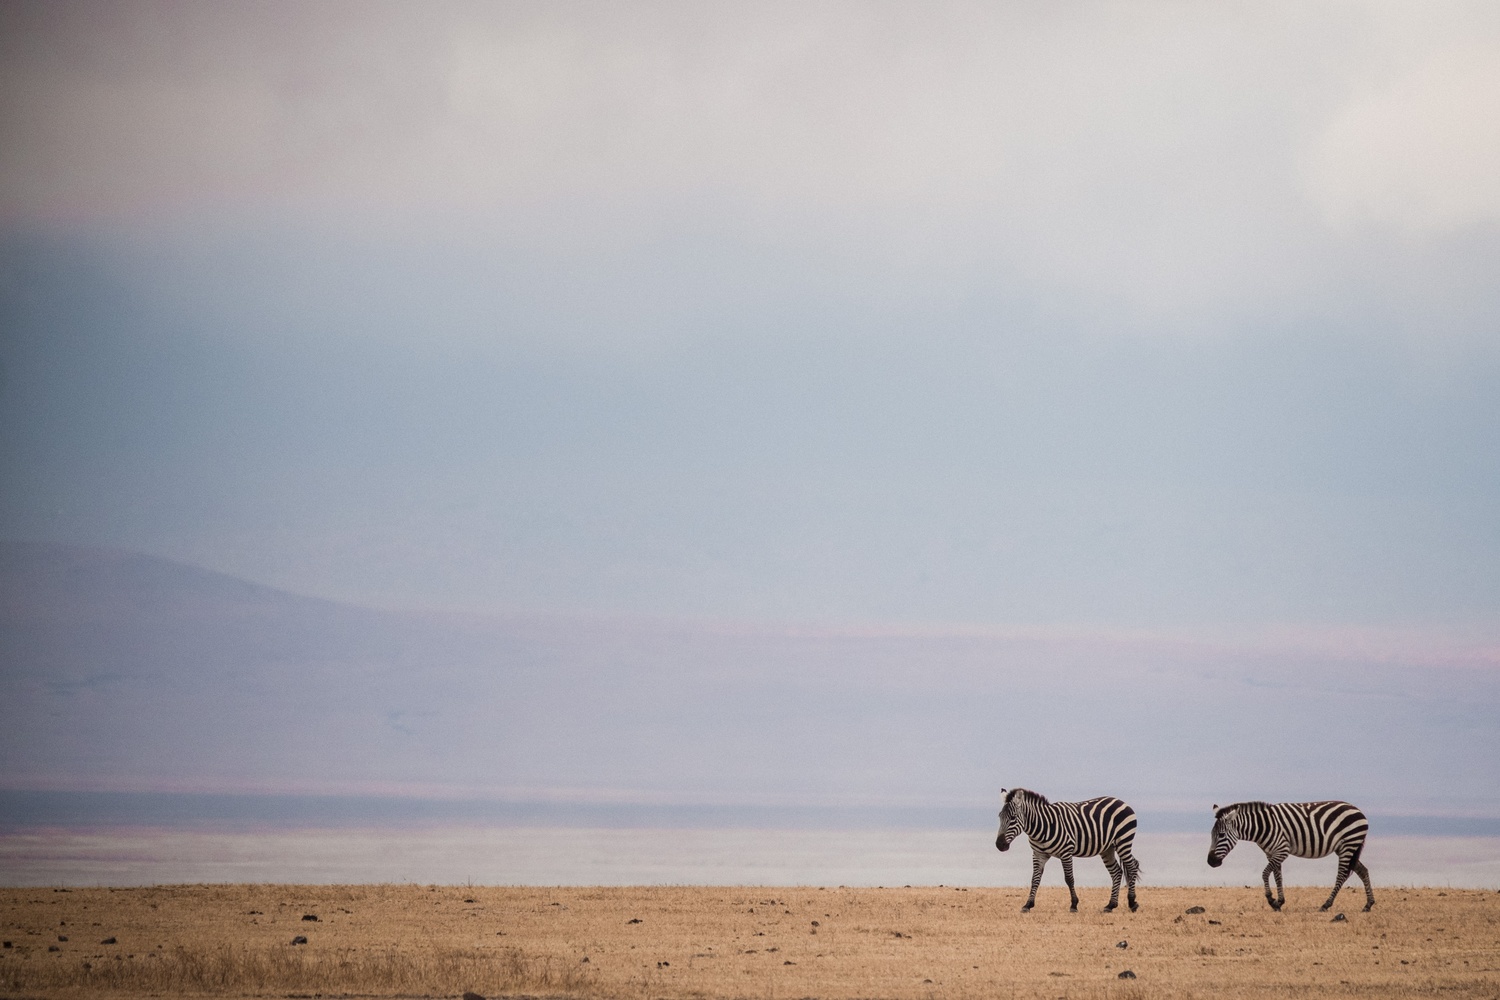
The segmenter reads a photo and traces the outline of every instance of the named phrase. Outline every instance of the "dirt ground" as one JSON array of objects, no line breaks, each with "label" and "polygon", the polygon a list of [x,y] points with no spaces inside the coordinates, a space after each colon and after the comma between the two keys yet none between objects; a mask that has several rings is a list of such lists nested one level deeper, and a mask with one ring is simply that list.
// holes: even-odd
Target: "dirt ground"
[{"label": "dirt ground", "polygon": [[1019,913],[1025,890],[935,887],[873,889],[716,887],[569,888],[219,885],[120,889],[0,889],[0,997],[191,995],[248,997],[521,995],[640,998],[780,998],[932,1000],[936,998],[1395,997],[1500,997],[1500,894],[1494,891],[1378,888],[1376,910],[1362,914],[1362,893],[1346,890],[1332,913],[1318,912],[1325,888],[1289,888],[1287,910],[1274,914],[1256,889],[1142,888],[1140,913],[1100,913],[1107,892],[1083,889],[1081,913],[1068,913],[1065,888],[1045,884],[1034,912]]}]

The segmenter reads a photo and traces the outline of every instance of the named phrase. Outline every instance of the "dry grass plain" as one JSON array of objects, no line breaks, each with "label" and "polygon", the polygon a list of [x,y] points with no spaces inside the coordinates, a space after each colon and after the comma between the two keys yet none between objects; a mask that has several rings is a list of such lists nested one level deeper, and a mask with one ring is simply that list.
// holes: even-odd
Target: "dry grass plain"
[{"label": "dry grass plain", "polygon": [[1317,911],[1326,889],[1289,887],[1287,910],[1273,914],[1255,889],[1143,888],[1141,912],[1098,913],[1107,892],[1084,889],[1080,914],[1067,913],[1064,887],[1047,884],[1032,914],[1019,913],[1025,890],[933,887],[883,889],[715,887],[569,888],[225,885],[116,889],[0,889],[0,936],[12,944],[0,952],[0,997],[194,995],[245,997],[529,995],[639,1000],[712,998],[933,1000],[937,998],[1394,997],[1500,997],[1500,893],[1493,891],[1383,888],[1374,911],[1362,914],[1357,893],[1340,896],[1343,922]]}]

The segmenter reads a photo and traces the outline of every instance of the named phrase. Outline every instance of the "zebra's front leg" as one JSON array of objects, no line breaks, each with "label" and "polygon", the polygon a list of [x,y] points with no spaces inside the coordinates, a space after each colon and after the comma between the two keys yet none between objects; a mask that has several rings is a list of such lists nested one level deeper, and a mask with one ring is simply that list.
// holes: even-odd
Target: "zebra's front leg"
[{"label": "zebra's front leg", "polygon": [[1071,856],[1062,856],[1061,861],[1066,884],[1069,890],[1071,899],[1070,912],[1076,913],[1078,909],[1078,898],[1076,894]]},{"label": "zebra's front leg", "polygon": [[1363,863],[1356,861],[1353,867],[1353,871],[1359,876],[1364,886],[1367,899],[1366,904],[1363,909],[1367,913],[1373,906],[1374,902],[1374,898],[1367,870]]},{"label": "zebra's front leg", "polygon": [[1330,909],[1347,878],[1350,873],[1353,858],[1350,856],[1340,856],[1336,880],[1332,892],[1324,904],[1320,907],[1320,911],[1326,911]]},{"label": "zebra's front leg", "polygon": [[1044,867],[1049,856],[1038,851],[1033,850],[1033,873],[1028,900],[1022,907],[1022,913],[1030,911],[1035,906],[1035,900]]},{"label": "zebra's front leg", "polygon": [[1104,907],[1103,912],[1110,912],[1117,908],[1120,885],[1123,874],[1123,867],[1113,851],[1103,854],[1102,859],[1111,877],[1112,885],[1110,898],[1108,904]]},{"label": "zebra's front leg", "polygon": [[1263,871],[1263,882],[1267,901],[1273,910],[1279,910],[1282,904],[1273,895],[1271,887],[1271,874],[1275,872],[1279,890],[1281,878],[1279,866],[1275,861],[1269,861]]}]

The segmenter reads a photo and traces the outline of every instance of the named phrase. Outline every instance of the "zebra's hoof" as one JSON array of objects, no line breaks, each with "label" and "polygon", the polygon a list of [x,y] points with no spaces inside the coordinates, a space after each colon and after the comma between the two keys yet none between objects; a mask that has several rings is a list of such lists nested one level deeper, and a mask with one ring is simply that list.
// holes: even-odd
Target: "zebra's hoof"
[{"label": "zebra's hoof", "polygon": [[1362,912],[1369,912],[1373,905],[1373,903],[1369,903],[1364,906]]},{"label": "zebra's hoof", "polygon": [[1129,902],[1129,908],[1131,912],[1137,912],[1139,909],[1139,904],[1133,900]]},{"label": "zebra's hoof", "polygon": [[1034,908],[1030,905],[1023,905],[1020,912],[1024,914],[1028,913]]},{"label": "zebra's hoof", "polygon": [[1108,913],[1113,911],[1117,908],[1117,904],[1111,903],[1102,908],[1102,912]]},{"label": "zebra's hoof", "polygon": [[1324,912],[1328,911],[1331,907],[1331,903],[1326,903],[1320,907],[1320,912]]},{"label": "zebra's hoof", "polygon": [[1078,909],[1076,905],[1070,906],[1070,913],[1077,913]]}]

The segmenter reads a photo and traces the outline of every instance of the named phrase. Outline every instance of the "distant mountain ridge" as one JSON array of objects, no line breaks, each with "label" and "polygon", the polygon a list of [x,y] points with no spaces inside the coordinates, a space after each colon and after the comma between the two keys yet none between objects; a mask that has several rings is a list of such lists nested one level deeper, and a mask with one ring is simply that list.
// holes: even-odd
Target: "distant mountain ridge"
[{"label": "distant mountain ridge", "polygon": [[1059,798],[1118,793],[1142,809],[1189,814],[1230,799],[1347,797],[1373,814],[1500,817],[1500,777],[1486,748],[1500,745],[1500,675],[1487,669],[1429,670],[1378,661],[1076,638],[839,634],[649,626],[570,619],[489,618],[369,609],[293,594],[210,571],[129,552],[12,542],[0,544],[0,787],[14,790],[261,793],[683,807],[986,809],[1002,785],[1028,784]]}]

